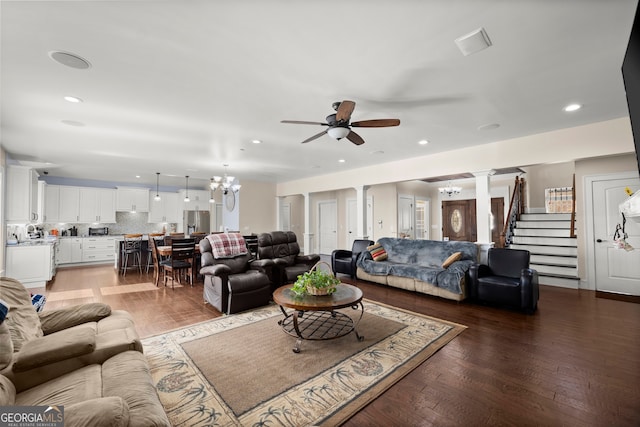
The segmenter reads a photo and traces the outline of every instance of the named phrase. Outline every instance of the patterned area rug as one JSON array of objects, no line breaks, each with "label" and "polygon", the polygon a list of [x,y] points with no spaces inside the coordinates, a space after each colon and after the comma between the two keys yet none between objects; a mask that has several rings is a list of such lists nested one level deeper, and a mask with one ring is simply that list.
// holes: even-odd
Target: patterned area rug
[{"label": "patterned area rug", "polygon": [[[365,338],[359,342],[353,332],[338,339],[322,341],[302,341],[300,354],[292,352],[296,339],[283,331],[277,322],[283,317],[279,307],[272,305],[253,311],[219,318],[142,340],[160,398],[173,426],[195,426],[218,425],[245,426],[278,425],[282,426],[339,425],[429,357],[464,330],[464,326],[365,300],[365,314],[358,326],[358,332]],[[346,308],[340,312],[356,317],[360,313]]]}]

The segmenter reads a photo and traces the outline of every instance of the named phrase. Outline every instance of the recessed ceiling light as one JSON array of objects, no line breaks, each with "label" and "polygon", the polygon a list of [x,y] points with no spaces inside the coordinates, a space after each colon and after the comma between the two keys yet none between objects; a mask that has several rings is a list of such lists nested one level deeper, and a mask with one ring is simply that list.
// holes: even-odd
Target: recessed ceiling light
[{"label": "recessed ceiling light", "polygon": [[134,176],[138,179],[142,176],[139,175]]},{"label": "recessed ceiling light", "polygon": [[77,97],[71,96],[65,96],[64,99],[69,102],[74,103],[82,103],[83,101],[82,99]]},{"label": "recessed ceiling light", "polygon": [[421,140],[418,143],[418,144],[423,145],[425,145],[429,143],[429,141],[425,139]]},{"label": "recessed ceiling light", "polygon": [[579,110],[582,106],[579,104],[573,103],[575,104],[570,104],[564,107],[563,110],[566,112],[571,112]]},{"label": "recessed ceiling light", "polygon": [[77,69],[87,69],[91,67],[91,64],[85,59],[75,54],[67,52],[57,51],[53,51],[49,53],[50,58],[59,63],[66,66]]},{"label": "recessed ceiling light", "polygon": [[344,163],[347,161],[344,159],[339,159],[338,162],[340,163]]},{"label": "recessed ceiling light", "polygon": [[481,130],[491,130],[499,128],[501,126],[497,123],[491,123],[487,124],[481,125],[476,129]]},{"label": "recessed ceiling light", "polygon": [[64,124],[71,126],[79,127],[83,127],[86,125],[83,123],[78,121],[68,120],[62,120],[61,122]]},{"label": "recessed ceiling light", "polygon": [[251,141],[253,142],[251,143],[255,144],[259,144],[263,141],[255,139]]}]

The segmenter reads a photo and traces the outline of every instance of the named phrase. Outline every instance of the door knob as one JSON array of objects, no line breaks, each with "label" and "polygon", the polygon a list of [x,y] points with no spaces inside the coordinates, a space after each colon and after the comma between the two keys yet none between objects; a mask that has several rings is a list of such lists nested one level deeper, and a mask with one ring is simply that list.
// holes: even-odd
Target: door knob
[{"label": "door knob", "polygon": [[601,239],[597,239],[596,242],[601,243],[604,241]]}]

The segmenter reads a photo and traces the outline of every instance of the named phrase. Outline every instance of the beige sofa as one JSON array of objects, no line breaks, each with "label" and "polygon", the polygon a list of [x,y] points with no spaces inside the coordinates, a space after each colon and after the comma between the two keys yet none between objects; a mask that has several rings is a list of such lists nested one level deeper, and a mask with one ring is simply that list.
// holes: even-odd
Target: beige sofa
[{"label": "beige sofa", "polygon": [[130,315],[126,311],[111,310],[108,305],[96,303],[37,313],[31,304],[30,294],[17,280],[2,277],[0,281],[0,297],[10,309],[6,318],[0,325],[0,406],[64,405],[65,426],[170,426],[153,384],[139,338]]}]

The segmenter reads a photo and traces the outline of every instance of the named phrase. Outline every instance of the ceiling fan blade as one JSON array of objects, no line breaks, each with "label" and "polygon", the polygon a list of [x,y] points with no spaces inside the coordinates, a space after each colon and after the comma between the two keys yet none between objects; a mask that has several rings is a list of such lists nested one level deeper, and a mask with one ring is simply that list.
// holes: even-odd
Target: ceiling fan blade
[{"label": "ceiling fan blade", "polygon": [[355,106],[355,102],[348,100],[343,100],[337,110],[336,115],[336,120],[340,122],[348,122],[354,110]]},{"label": "ceiling fan blade", "polygon": [[320,122],[305,121],[287,120],[282,120],[281,123],[296,124],[301,124],[316,125],[329,126],[329,124]]},{"label": "ceiling fan blade", "polygon": [[363,140],[361,136],[352,131],[350,131],[346,138],[356,145],[360,145],[364,144],[365,141]]},{"label": "ceiling fan blade", "polygon": [[321,136],[325,135],[328,131],[328,129],[326,130],[321,132],[303,141],[302,142],[302,143],[306,143],[314,140],[321,137]]},{"label": "ceiling fan blade", "polygon": [[375,119],[373,120],[367,120],[359,121],[351,123],[351,127],[386,127],[397,126],[401,123],[399,119]]}]

